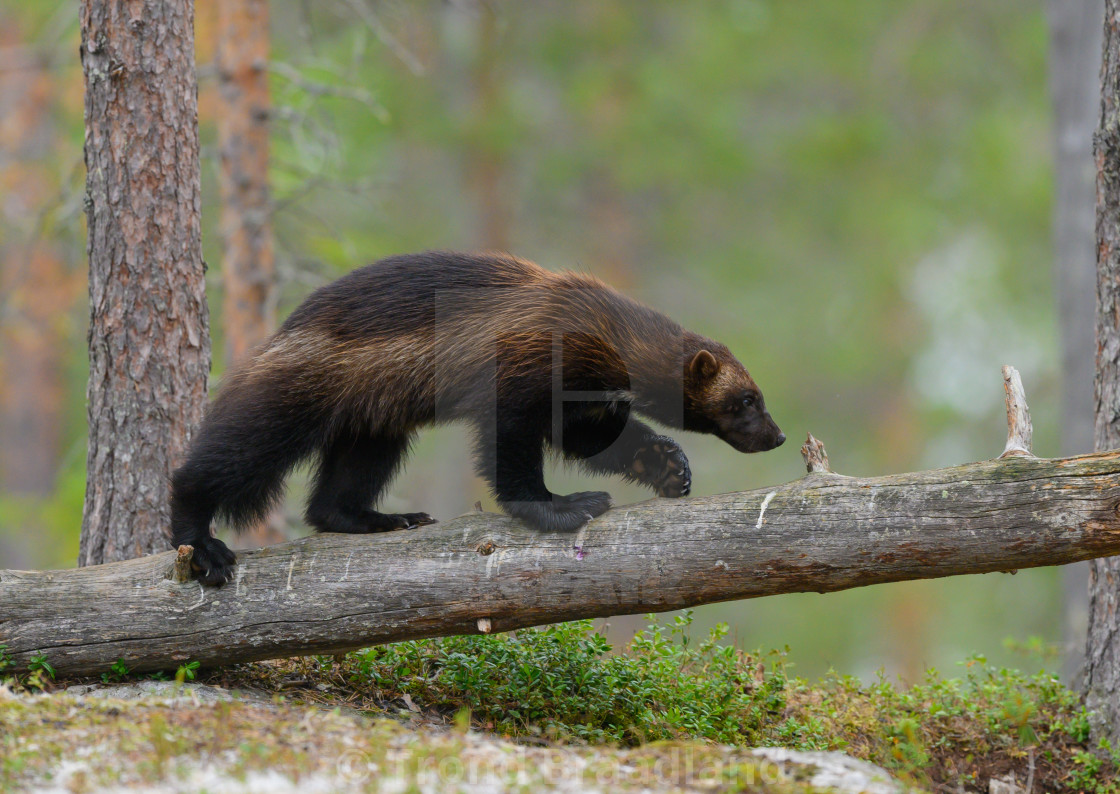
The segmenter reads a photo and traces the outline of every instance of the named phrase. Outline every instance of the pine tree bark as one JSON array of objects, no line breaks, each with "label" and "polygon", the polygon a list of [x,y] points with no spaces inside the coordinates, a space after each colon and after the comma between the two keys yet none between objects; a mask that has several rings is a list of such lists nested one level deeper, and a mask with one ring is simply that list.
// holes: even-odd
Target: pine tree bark
[{"label": "pine tree bark", "polygon": [[[1097,240],[1097,303],[1096,324],[1097,348],[1095,390],[1095,447],[1099,450],[1120,448],[1120,117],[1120,0],[1106,0],[1101,78],[1101,104],[1098,128],[1094,138],[1094,154],[1097,172],[1096,234]],[[1089,623],[1086,653],[1086,701],[1093,715],[1093,730],[1096,737],[1120,740],[1120,556],[1093,560],[1090,571]]]},{"label": "pine tree bark", "polygon": [[216,56],[220,98],[217,127],[220,156],[221,229],[223,244],[222,274],[225,291],[223,318],[227,363],[240,359],[275,329],[275,268],[268,172],[270,103],[267,66],[269,58],[269,12],[267,0],[223,0],[217,3],[218,38]]},{"label": "pine tree bark", "polygon": [[81,566],[123,559],[167,549],[168,477],[201,417],[206,398],[210,346],[200,234],[200,182],[192,0],[168,0],[158,3],[123,3],[110,0],[83,0],[81,8],[81,55],[85,84],[88,252],[90,263],[90,296],[87,487],[79,559]]}]

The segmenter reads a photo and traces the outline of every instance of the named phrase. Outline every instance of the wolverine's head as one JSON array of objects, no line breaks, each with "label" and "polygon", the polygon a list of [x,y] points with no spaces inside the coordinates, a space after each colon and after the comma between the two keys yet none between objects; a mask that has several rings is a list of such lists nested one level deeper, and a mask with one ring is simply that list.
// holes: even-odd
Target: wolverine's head
[{"label": "wolverine's head", "polygon": [[741,452],[759,452],[773,449],[784,443],[786,437],[771,417],[766,407],[762,393],[745,368],[724,345],[710,342],[685,361],[684,385],[685,407],[684,423],[685,429],[714,434]]}]

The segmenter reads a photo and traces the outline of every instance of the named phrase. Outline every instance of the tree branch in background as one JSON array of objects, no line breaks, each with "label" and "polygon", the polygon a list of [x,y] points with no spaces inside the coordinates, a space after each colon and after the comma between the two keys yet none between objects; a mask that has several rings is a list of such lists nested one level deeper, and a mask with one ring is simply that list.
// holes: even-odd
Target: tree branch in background
[{"label": "tree branch in background", "polygon": [[223,0],[217,4],[217,45],[215,53],[220,104],[216,117],[220,163],[221,227],[223,246],[222,276],[225,289],[223,315],[227,364],[239,360],[275,329],[275,272],[268,171],[269,161],[269,118],[271,108],[268,89],[269,21],[267,0]]}]

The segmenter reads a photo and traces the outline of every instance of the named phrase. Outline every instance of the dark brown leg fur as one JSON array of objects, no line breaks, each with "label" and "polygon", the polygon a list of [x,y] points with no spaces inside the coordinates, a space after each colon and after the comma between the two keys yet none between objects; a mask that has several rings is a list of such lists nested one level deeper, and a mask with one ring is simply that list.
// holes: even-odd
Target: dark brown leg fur
[{"label": "dark brown leg fur", "polygon": [[540,410],[533,411],[514,404],[499,405],[497,426],[484,425],[479,428],[477,463],[480,474],[488,480],[500,506],[510,515],[523,520],[537,530],[552,532],[572,532],[611,507],[610,495],[605,492],[581,492],[564,495],[553,494],[545,485],[543,474],[543,461],[548,412]]},{"label": "dark brown leg fur", "polygon": [[659,435],[642,422],[628,417],[625,412],[610,412],[595,408],[581,410],[577,407],[565,414],[561,449],[567,457],[577,460],[589,470],[600,473],[618,474],[649,487],[662,497],[680,497],[689,495],[691,487],[691,472],[687,458],[678,444],[671,438]]},{"label": "dark brown leg fur", "polygon": [[412,528],[435,522],[427,513],[385,514],[371,508],[398,469],[410,443],[407,437],[365,437],[346,438],[332,444],[324,451],[318,471],[314,490],[307,506],[306,520],[319,531],[353,534],[362,534]]}]

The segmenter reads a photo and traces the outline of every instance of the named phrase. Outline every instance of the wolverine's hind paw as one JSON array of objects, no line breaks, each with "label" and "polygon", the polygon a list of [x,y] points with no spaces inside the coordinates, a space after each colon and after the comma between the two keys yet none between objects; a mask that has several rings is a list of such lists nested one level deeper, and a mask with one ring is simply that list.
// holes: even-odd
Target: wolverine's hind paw
[{"label": "wolverine's hind paw", "polygon": [[650,486],[662,497],[681,497],[689,495],[691,488],[691,472],[687,458],[679,445],[673,439],[663,436],[652,438],[650,443],[636,450],[631,468],[636,478],[641,482]]},{"label": "wolverine's hind paw", "polygon": [[362,532],[375,533],[418,528],[420,526],[436,523],[436,520],[426,513],[386,514],[371,510],[365,513],[365,524],[363,529],[357,531]]},{"label": "wolverine's hind paw", "polygon": [[233,568],[237,559],[235,554],[221,540],[211,537],[198,541],[192,541],[193,551],[191,559],[191,566],[195,579],[204,585],[219,586],[229,581],[232,577]]},{"label": "wolverine's hind paw", "polygon": [[520,518],[538,530],[552,532],[567,532],[576,530],[592,519],[607,511],[611,506],[611,498],[607,492],[579,492],[566,495],[554,495],[551,501],[517,501],[499,502],[503,509],[512,516]]}]

